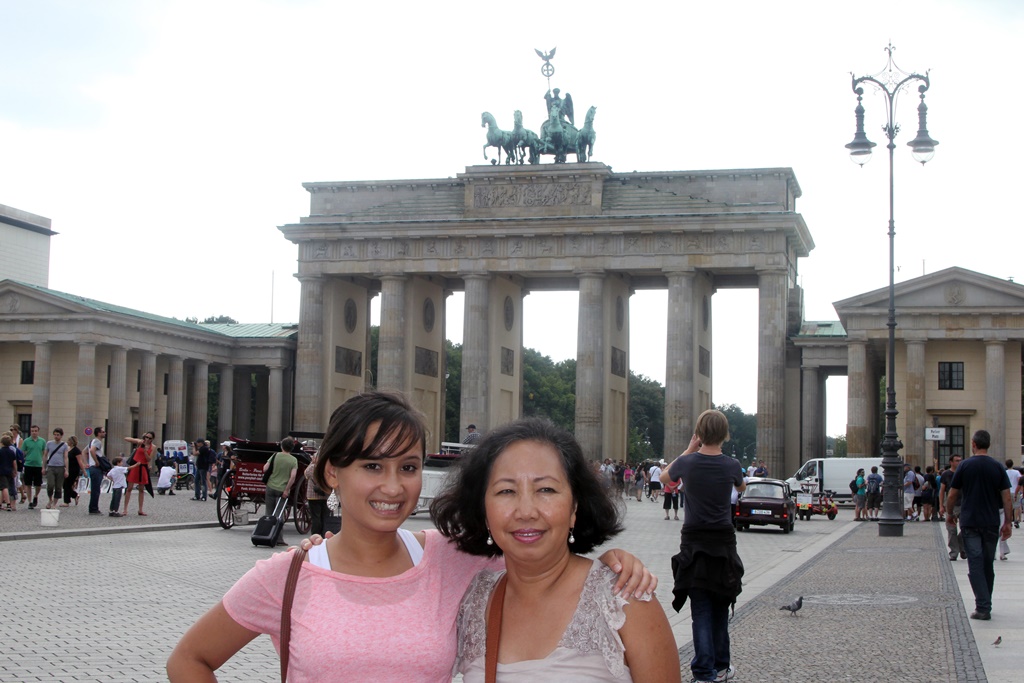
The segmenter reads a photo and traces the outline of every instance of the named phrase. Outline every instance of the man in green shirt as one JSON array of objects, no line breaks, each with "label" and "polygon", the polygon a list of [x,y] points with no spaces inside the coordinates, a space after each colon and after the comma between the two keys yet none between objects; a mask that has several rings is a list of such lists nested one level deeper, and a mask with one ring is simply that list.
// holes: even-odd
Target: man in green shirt
[{"label": "man in green shirt", "polygon": [[[264,471],[268,468],[272,468],[271,476],[266,485],[265,500],[267,514],[273,514],[280,499],[289,497],[295,482],[297,471],[297,460],[292,453],[297,444],[293,437],[287,436],[280,442],[281,452],[275,453],[265,466]],[[283,538],[283,524],[277,540],[277,545],[284,545]]]},{"label": "man in green shirt", "polygon": [[22,441],[22,448],[25,458],[25,467],[23,475],[23,485],[25,489],[25,494],[30,498],[29,509],[34,509],[38,501],[38,497],[42,487],[42,477],[43,455],[46,441],[39,436],[40,429],[38,425],[32,425],[30,431],[30,437]]}]

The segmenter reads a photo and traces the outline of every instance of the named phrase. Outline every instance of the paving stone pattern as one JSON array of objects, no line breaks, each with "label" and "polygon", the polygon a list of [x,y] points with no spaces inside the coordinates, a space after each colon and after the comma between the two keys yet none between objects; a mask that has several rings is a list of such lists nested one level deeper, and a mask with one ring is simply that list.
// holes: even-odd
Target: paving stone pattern
[{"label": "paving stone pattern", "polygon": [[[165,530],[166,523],[215,520],[214,503],[192,502],[180,493],[146,502],[150,517],[121,519],[85,515],[82,508],[62,519],[57,532],[66,532],[65,523],[83,524],[70,536],[26,537],[41,532],[36,512],[9,516],[0,529],[0,576],[4,576],[6,615],[0,626],[4,655],[0,657],[0,683],[39,681],[165,681],[164,662],[182,633],[259,559],[270,556],[271,550],[250,545],[250,527]],[[868,681],[986,681],[938,524],[908,524],[903,539],[879,539],[876,525],[851,523],[845,509],[834,522],[821,517],[799,522],[791,535],[772,529],[754,529],[737,537],[747,570],[744,593],[732,625],[734,663],[740,668],[736,682],[789,680]],[[669,559],[678,550],[680,522],[663,520],[661,505],[631,500],[625,503],[625,531],[608,544],[635,552],[660,578],[659,598],[666,607],[671,598]],[[261,635],[217,672],[219,681],[269,683],[279,680],[277,656],[269,639]],[[677,614],[667,609],[679,645],[684,680],[689,680],[689,609]],[[895,605],[825,604],[841,595],[908,600]],[[801,594],[812,597],[795,618],[777,608]],[[406,522],[412,531],[431,527],[430,518],[420,515]],[[286,540],[299,540],[291,526]],[[146,533],[120,533],[127,529],[150,530]]]},{"label": "paving stone pattern", "polygon": [[[870,681],[987,681],[945,547],[943,525],[934,523],[906,524],[903,538],[878,538],[876,525],[865,523],[737,611],[730,626],[732,662],[738,669],[736,683],[771,682],[783,680],[820,680],[823,676],[832,683],[866,683]],[[803,595],[805,605],[795,616],[778,608]],[[679,650],[686,681],[693,643]]]}]

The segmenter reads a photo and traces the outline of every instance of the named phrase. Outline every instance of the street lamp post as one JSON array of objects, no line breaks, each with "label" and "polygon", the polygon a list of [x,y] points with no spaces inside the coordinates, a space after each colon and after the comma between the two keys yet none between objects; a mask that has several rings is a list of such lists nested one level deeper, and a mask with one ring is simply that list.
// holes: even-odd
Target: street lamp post
[{"label": "street lamp post", "polygon": [[933,157],[937,142],[929,136],[926,123],[927,107],[923,101],[930,84],[928,74],[908,73],[902,71],[893,62],[894,46],[890,43],[886,50],[888,58],[886,67],[877,74],[853,78],[852,87],[857,97],[856,118],[856,133],[853,141],[846,145],[854,162],[861,166],[869,161],[875,143],[868,140],[864,132],[863,84],[871,84],[882,93],[886,106],[886,123],[883,130],[888,140],[889,162],[889,289],[886,408],[886,430],[881,443],[884,490],[882,509],[879,525],[879,537],[902,537],[904,521],[902,499],[902,460],[898,452],[903,446],[898,437],[896,425],[897,410],[894,383],[895,348],[894,257],[894,162],[895,138],[900,129],[895,120],[896,103],[900,92],[909,89],[910,84],[917,82],[920,101],[918,108],[919,129],[916,138],[909,142],[914,160],[924,164]]}]

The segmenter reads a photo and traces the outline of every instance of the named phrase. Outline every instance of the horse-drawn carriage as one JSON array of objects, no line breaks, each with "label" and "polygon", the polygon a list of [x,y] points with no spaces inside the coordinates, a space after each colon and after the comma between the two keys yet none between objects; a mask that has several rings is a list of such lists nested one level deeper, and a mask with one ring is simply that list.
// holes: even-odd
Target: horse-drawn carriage
[{"label": "horse-drawn carriage", "polygon": [[[265,501],[266,486],[263,482],[263,467],[272,455],[280,450],[277,443],[258,442],[232,437],[233,448],[230,467],[225,467],[219,477],[215,496],[218,522],[226,530],[248,518],[249,514],[256,515]],[[312,519],[306,497],[306,489],[304,475],[305,468],[310,464],[315,449],[305,446],[293,452],[298,462],[298,470],[284,513],[286,522],[289,515],[293,515],[295,528],[298,533],[304,535],[310,532]]]}]

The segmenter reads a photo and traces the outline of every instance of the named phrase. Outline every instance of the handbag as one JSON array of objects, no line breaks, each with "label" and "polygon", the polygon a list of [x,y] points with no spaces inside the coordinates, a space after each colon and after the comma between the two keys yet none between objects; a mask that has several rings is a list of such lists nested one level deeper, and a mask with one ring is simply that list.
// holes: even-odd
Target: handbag
[{"label": "handbag", "polygon": [[487,624],[485,646],[485,683],[496,683],[496,677],[498,653],[498,647],[500,639],[501,621],[506,585],[507,574],[503,574],[496,584],[493,592],[487,614]]},{"label": "handbag", "polygon": [[273,464],[276,453],[268,460],[268,465],[262,476],[262,483],[267,484],[272,476],[273,470]]},{"label": "handbag", "polygon": [[112,464],[106,456],[98,456],[97,461],[98,466],[102,473],[105,474],[109,472],[112,468]]},{"label": "handbag", "polygon": [[286,683],[289,656],[291,621],[290,615],[299,573],[306,554],[305,550],[298,548],[294,552],[287,576],[282,604],[282,609],[280,633],[280,664],[281,682]]}]

